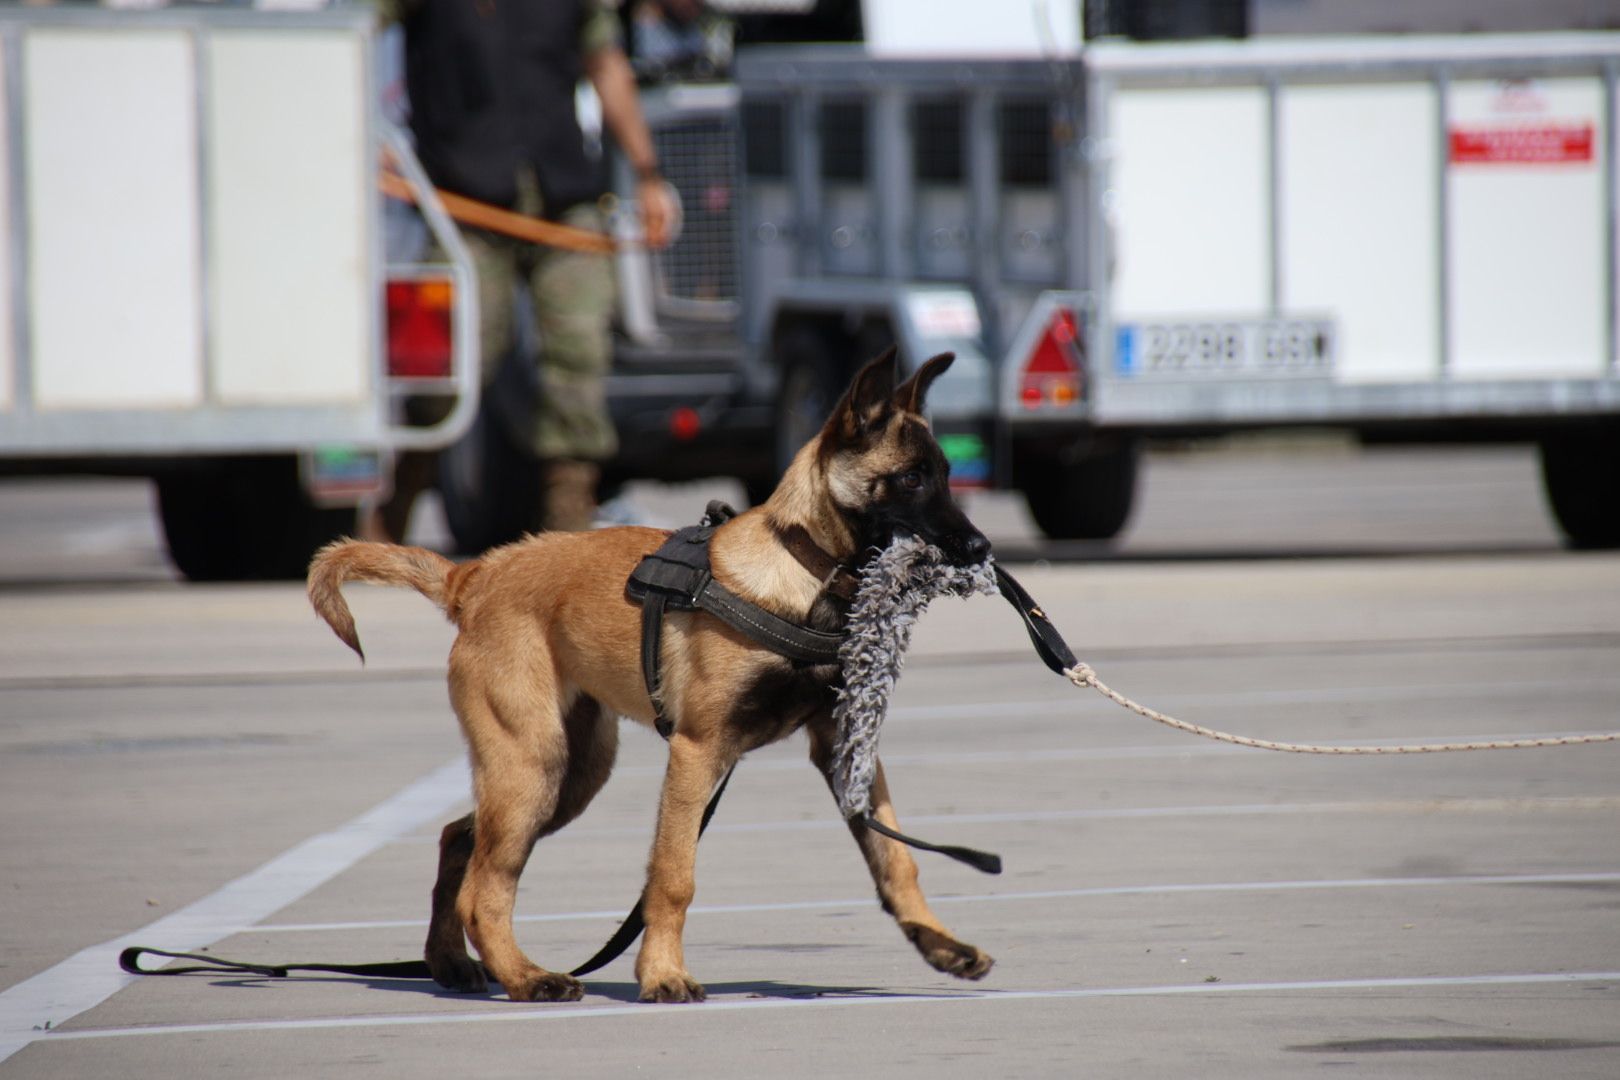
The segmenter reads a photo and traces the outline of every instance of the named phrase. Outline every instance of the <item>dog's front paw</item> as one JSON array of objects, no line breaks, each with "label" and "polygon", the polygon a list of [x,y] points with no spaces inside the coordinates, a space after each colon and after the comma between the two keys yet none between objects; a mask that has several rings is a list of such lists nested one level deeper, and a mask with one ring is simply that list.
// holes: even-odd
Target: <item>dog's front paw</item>
[{"label": "dog's front paw", "polygon": [[522,979],[514,980],[517,985],[506,985],[507,992],[513,1001],[577,1001],[583,997],[583,983],[569,974],[546,971],[538,968]]},{"label": "dog's front paw", "polygon": [[941,931],[913,923],[906,923],[901,925],[907,937],[932,967],[941,972],[965,979],[979,980],[990,971],[994,963],[994,958],[972,945],[957,941]]},{"label": "dog's front paw", "polygon": [[643,1003],[682,1003],[703,1002],[707,996],[704,987],[683,970],[664,977],[642,980],[639,999]]},{"label": "dog's front paw", "polygon": [[453,991],[468,993],[483,993],[488,991],[488,980],[481,964],[463,952],[459,955],[434,956],[430,954],[426,958],[429,969],[438,985]]}]

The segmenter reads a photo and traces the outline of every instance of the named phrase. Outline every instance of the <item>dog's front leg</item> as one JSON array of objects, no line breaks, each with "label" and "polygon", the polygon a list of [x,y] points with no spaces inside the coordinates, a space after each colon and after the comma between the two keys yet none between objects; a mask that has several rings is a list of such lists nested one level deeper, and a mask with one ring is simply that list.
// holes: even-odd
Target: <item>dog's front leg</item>
[{"label": "dog's front leg", "polygon": [[[848,825],[866,860],[884,910],[894,918],[909,941],[934,969],[965,979],[980,979],[993,967],[994,959],[973,945],[957,940],[933,914],[919,885],[917,864],[904,844],[877,833],[855,820]],[[891,802],[881,761],[877,761],[870,796],[872,814],[880,823],[898,832],[900,827]],[[819,725],[810,730],[812,760],[832,788],[832,734]]]},{"label": "dog's front leg", "polygon": [[640,989],[640,1001],[674,1003],[704,1000],[704,988],[685,969],[682,941],[686,913],[695,893],[695,858],[703,811],[716,783],[735,760],[735,752],[721,746],[720,738],[695,739],[677,732],[669,741],[669,756],[643,900],[645,936],[635,967]]}]

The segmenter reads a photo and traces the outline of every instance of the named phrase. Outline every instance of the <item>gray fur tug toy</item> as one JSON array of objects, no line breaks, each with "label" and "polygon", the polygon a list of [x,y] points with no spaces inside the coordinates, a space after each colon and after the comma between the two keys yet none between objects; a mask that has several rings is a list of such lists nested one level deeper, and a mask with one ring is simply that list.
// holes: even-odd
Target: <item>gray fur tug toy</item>
[{"label": "gray fur tug toy", "polygon": [[898,536],[863,568],[847,622],[847,637],[838,652],[843,675],[833,714],[836,726],[833,760],[833,787],[839,807],[846,820],[868,815],[880,731],[918,615],[938,596],[992,595],[998,591],[997,575],[991,558],[973,567],[953,566],[939,548],[913,536]]},{"label": "gray fur tug toy", "polygon": [[843,675],[834,710],[833,788],[843,817],[910,846],[943,854],[989,874],[1001,873],[1000,856],[963,847],[932,844],[904,834],[881,823],[871,814],[870,791],[875,775],[878,736],[917,616],[936,597],[999,593],[1019,613],[1038,655],[1051,670],[1060,674],[1078,664],[1071,650],[1037,603],[1010,574],[988,557],[980,564],[966,568],[951,565],[940,550],[917,537],[897,537],[863,568],[846,627],[847,637],[838,650]]}]

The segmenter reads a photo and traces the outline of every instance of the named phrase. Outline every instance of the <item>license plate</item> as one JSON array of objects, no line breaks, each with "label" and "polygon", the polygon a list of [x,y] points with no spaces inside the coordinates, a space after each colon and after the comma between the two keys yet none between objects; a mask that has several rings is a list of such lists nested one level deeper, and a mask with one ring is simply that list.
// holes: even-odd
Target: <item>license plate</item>
[{"label": "license plate", "polygon": [[990,462],[989,449],[984,438],[977,434],[969,433],[953,433],[941,431],[935,433],[937,441],[949,464],[949,485],[952,490],[981,489],[990,485]]},{"label": "license plate", "polygon": [[323,447],[302,455],[302,466],[306,489],[315,505],[325,507],[352,506],[367,498],[381,497],[387,495],[388,473],[383,453],[377,450],[342,447]]},{"label": "license plate", "polygon": [[1250,378],[1328,377],[1332,375],[1334,350],[1332,325],[1324,320],[1257,320],[1247,321],[1167,322],[1122,324],[1117,327],[1114,372],[1119,378],[1190,379],[1229,377]]}]

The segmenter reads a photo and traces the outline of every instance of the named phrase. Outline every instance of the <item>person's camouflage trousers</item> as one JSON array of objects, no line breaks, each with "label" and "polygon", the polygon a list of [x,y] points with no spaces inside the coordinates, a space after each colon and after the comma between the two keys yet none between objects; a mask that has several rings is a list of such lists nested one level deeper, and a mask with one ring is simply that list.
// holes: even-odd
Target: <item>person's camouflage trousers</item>
[{"label": "person's camouflage trousers", "polygon": [[[538,399],[529,422],[512,422],[513,435],[541,459],[607,460],[617,451],[617,439],[606,402],[605,378],[611,363],[610,320],[616,291],[611,256],[535,246],[471,229],[462,234],[478,278],[482,383],[489,386],[503,358],[518,340],[514,294],[519,287],[528,290],[538,331]],[[595,206],[583,205],[564,213],[562,223],[603,232],[603,218]],[[431,398],[411,408],[417,422],[430,423],[448,413],[448,402]],[[496,412],[510,420],[514,410],[497,408]]]}]

